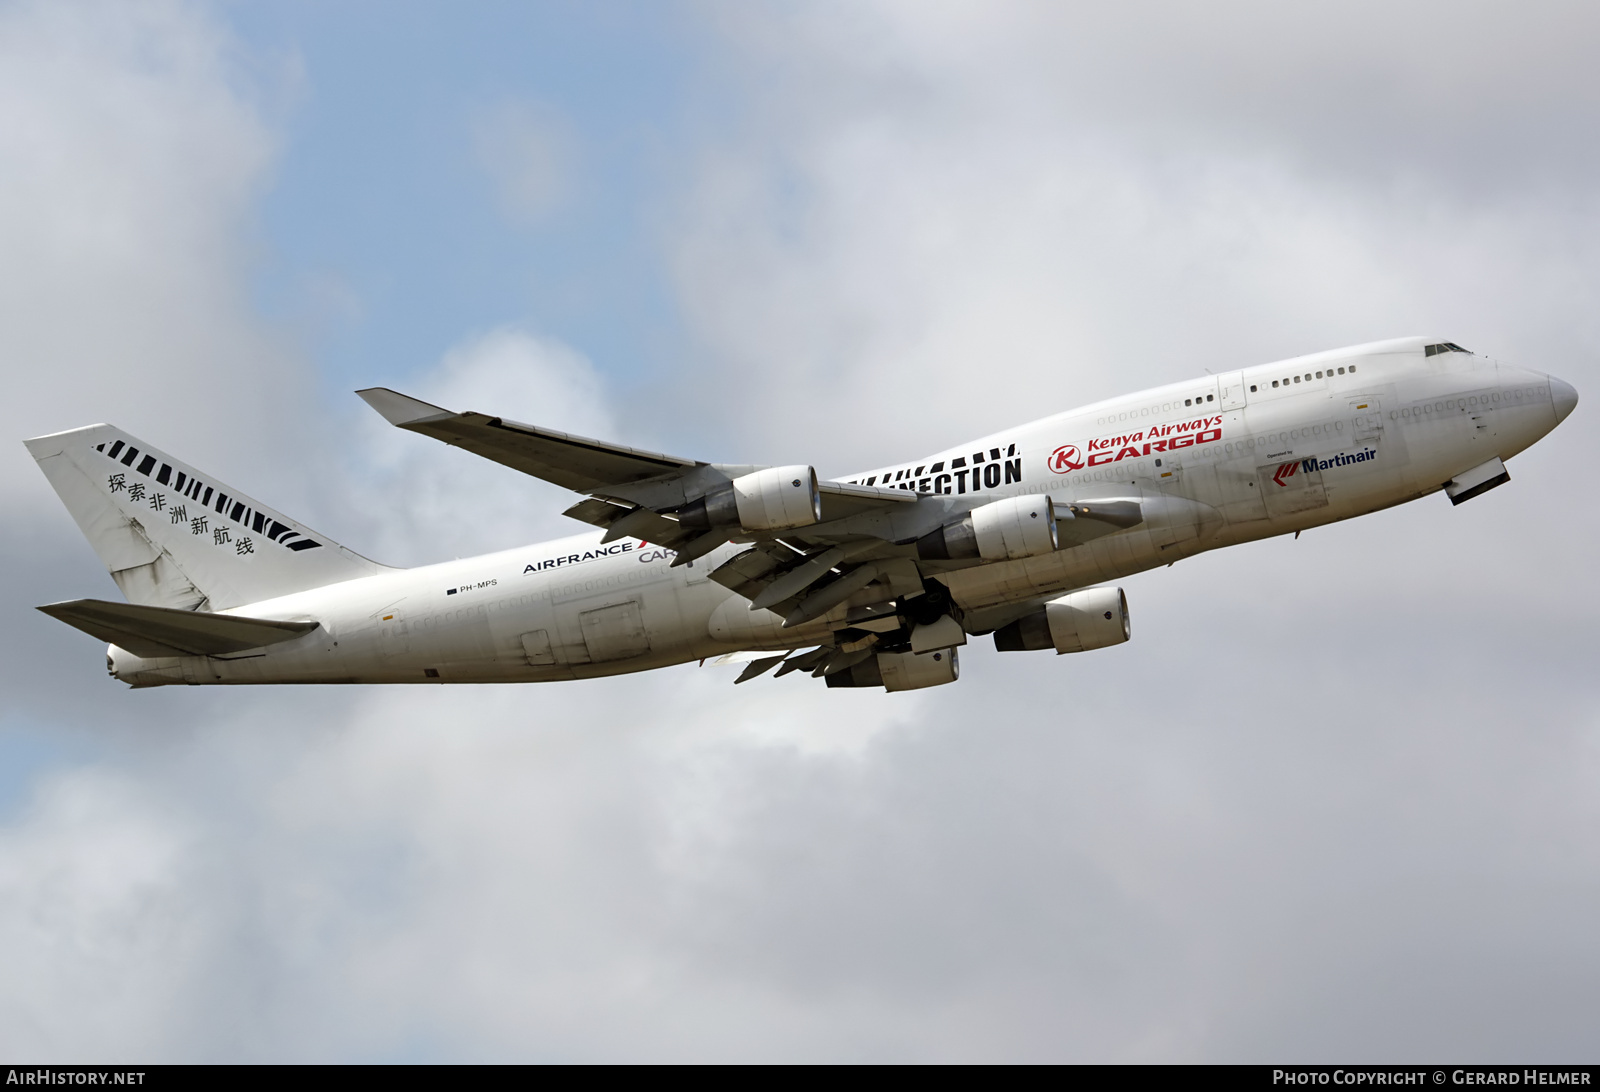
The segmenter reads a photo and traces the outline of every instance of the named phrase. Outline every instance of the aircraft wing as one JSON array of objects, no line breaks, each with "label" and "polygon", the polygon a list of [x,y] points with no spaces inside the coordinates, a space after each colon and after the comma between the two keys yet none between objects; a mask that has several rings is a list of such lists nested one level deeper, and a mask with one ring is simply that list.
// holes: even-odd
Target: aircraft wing
[{"label": "aircraft wing", "polygon": [[456,413],[385,388],[370,388],[356,393],[395,426],[429,436],[533,476],[581,493],[670,474],[700,465],[693,460],[621,446],[473,412]]},{"label": "aircraft wing", "polygon": [[[950,553],[941,529],[958,523],[975,508],[993,505],[997,498],[979,493],[951,496],[818,480],[811,466],[772,467],[714,464],[595,440],[475,412],[457,413],[381,387],[356,392],[393,425],[444,441],[527,474],[588,495],[564,514],[606,530],[605,542],[630,535],[676,549],[673,566],[687,564],[732,541],[749,547],[720,563],[710,578],[751,601],[752,609],[773,609],[792,626],[841,610],[840,627],[866,623],[879,604],[922,596],[926,577],[995,558]],[[1075,510],[1051,510],[1049,497],[1009,498],[1003,503],[1034,506],[1034,527],[1076,519]],[[1096,534],[1116,529],[1108,522]],[[1058,541],[1052,529],[1048,549]]]},{"label": "aircraft wing", "polygon": [[[613,497],[628,504],[629,491],[616,488],[653,480],[668,501],[688,502],[695,486],[688,481],[686,495],[674,499],[671,486],[688,477],[706,480],[727,475],[691,473],[714,468],[704,462],[624,446],[474,412],[457,413],[385,388],[371,388],[355,392],[393,425],[431,437],[573,491]],[[916,499],[904,491],[819,481],[823,520],[833,520],[888,503],[907,503]],[[604,515],[603,509],[585,509],[573,517],[592,523],[588,513]],[[721,467],[723,471],[756,470],[760,467]]]}]

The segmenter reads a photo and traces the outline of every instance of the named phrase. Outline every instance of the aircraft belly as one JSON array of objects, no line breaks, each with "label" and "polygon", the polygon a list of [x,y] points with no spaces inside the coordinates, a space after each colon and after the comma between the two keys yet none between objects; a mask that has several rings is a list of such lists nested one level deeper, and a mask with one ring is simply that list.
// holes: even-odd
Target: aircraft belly
[{"label": "aircraft belly", "polygon": [[554,590],[550,627],[551,653],[556,662],[570,666],[575,678],[610,674],[687,661],[710,652],[705,621],[726,590],[708,580],[710,565],[703,560],[691,566],[670,568],[671,551],[651,547],[635,557],[613,563],[590,579]]},{"label": "aircraft belly", "polygon": [[[163,663],[158,671],[145,660],[137,666],[150,683],[483,682],[548,681],[625,673],[682,662],[715,650],[705,620],[726,591],[698,574],[669,568],[670,552],[657,556],[632,552],[577,569],[529,573],[525,583],[513,569],[477,583],[493,586],[448,592],[445,586],[461,574],[444,573],[397,590],[391,578],[333,610],[327,603],[307,603],[325,624],[315,635],[327,638],[326,648],[294,646],[228,659],[197,657]],[[273,604],[280,613],[299,604]]]},{"label": "aircraft belly", "polygon": [[1124,576],[1167,563],[1176,558],[1163,556],[1146,531],[1138,530],[1096,539],[1069,549],[1017,561],[1001,562],[952,572],[941,576],[959,605],[969,609],[1073,589]]}]

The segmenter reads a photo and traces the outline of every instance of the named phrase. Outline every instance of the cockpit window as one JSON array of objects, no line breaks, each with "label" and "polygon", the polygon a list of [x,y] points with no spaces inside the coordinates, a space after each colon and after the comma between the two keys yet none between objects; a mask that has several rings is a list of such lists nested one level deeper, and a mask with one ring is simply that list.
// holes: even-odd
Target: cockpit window
[{"label": "cockpit window", "polygon": [[1468,353],[1470,356],[1470,351],[1463,348],[1453,343],[1438,343],[1425,346],[1425,356],[1430,357],[1437,354],[1453,352]]}]

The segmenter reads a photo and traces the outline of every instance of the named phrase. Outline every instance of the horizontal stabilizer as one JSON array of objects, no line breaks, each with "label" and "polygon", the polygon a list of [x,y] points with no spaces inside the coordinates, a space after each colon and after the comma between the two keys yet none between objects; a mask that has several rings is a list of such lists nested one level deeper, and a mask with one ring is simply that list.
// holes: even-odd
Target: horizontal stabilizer
[{"label": "horizontal stabilizer", "polygon": [[93,636],[142,657],[158,657],[231,654],[291,640],[319,627],[315,621],[279,621],[96,600],[79,600],[40,606],[39,610]]}]

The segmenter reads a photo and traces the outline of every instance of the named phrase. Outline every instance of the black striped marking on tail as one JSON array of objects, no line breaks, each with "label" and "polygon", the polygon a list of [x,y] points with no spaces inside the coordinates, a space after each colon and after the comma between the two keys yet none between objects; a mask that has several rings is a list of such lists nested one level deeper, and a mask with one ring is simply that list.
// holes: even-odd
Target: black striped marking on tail
[{"label": "black striped marking on tail", "polygon": [[[179,470],[173,482],[174,468],[147,453],[136,467],[133,462],[141,455],[138,449],[118,440],[109,445],[101,443],[94,449],[144,477],[151,477],[153,469],[155,482],[176,492],[238,525],[241,530],[251,530],[295,552],[321,547],[321,543],[303,535],[277,520],[239,501],[233,501],[230,508],[230,497],[199,479]],[[214,493],[216,499],[213,507],[212,500]]]}]

